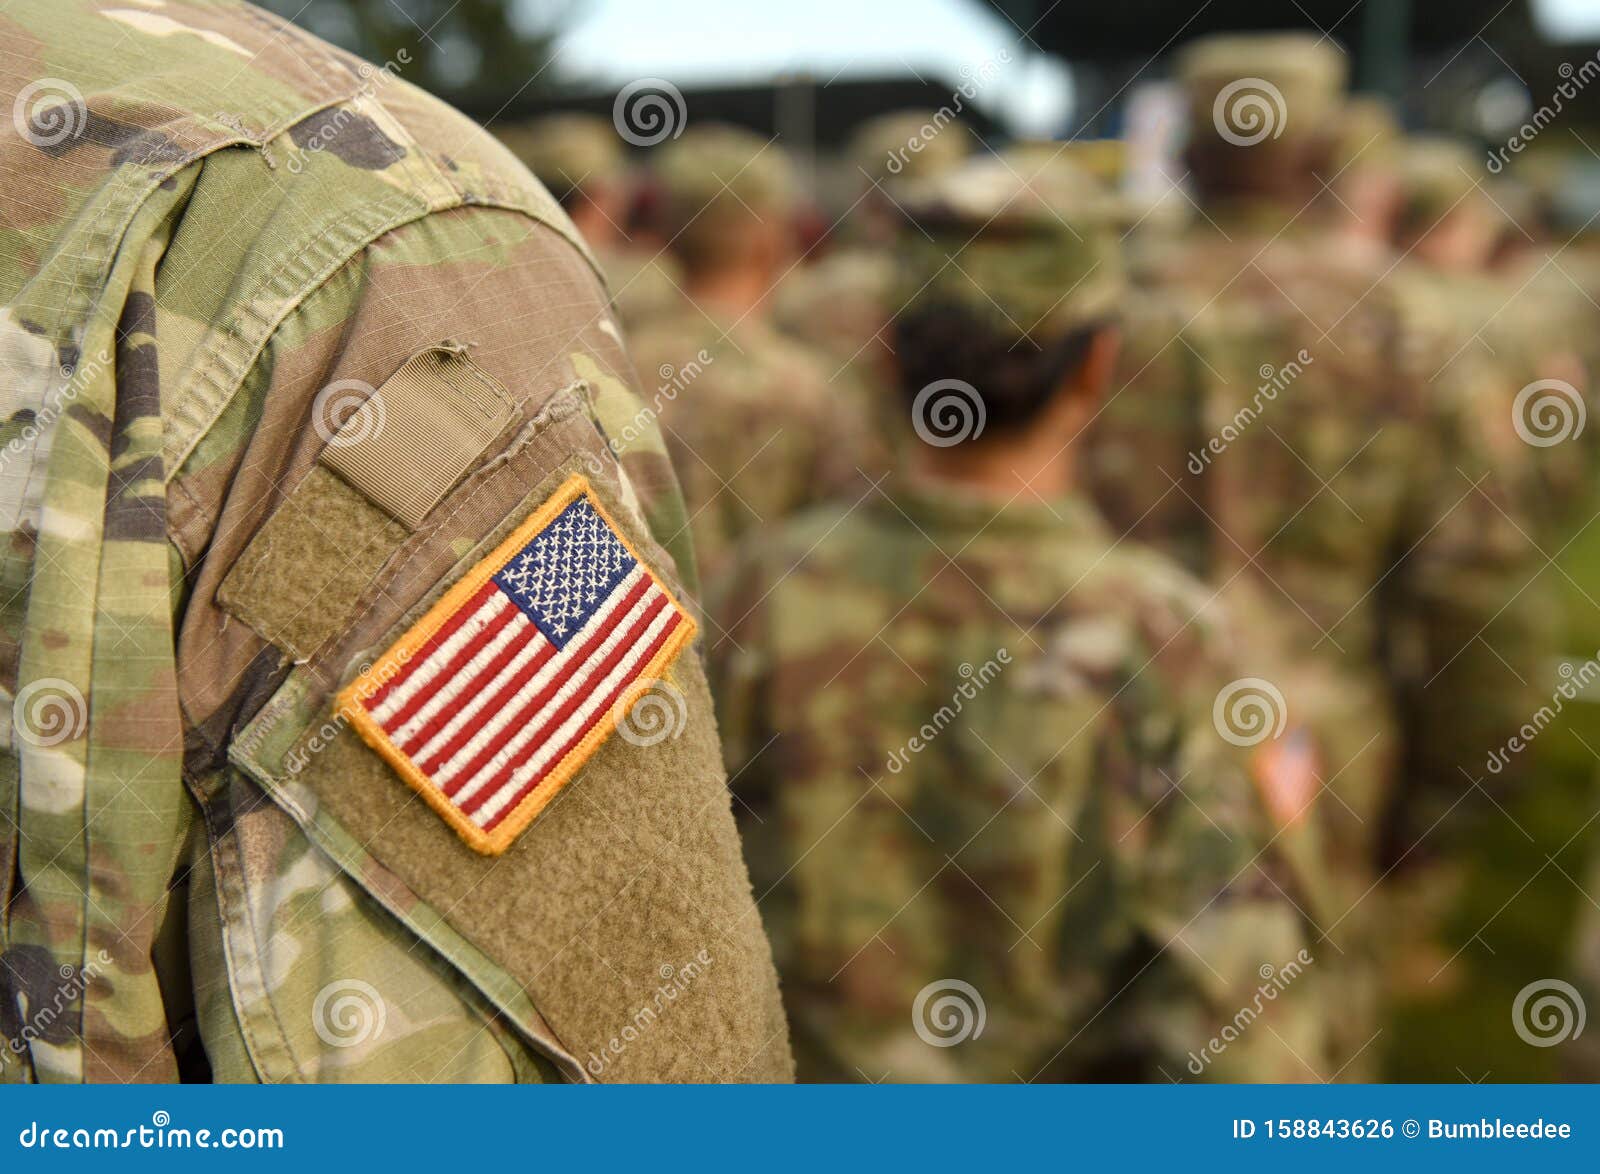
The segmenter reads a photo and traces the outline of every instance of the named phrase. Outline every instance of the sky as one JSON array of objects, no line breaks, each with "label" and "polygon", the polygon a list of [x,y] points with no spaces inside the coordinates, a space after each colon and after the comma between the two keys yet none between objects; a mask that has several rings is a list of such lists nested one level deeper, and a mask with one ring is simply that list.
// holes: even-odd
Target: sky
[{"label": "sky", "polygon": [[901,74],[918,76],[953,89],[972,78],[974,104],[1007,121],[1020,133],[1049,133],[1064,124],[1071,113],[1071,72],[1064,64],[1031,48],[1007,19],[976,0],[804,0],[800,3],[720,0],[669,3],[664,0],[586,0],[559,39],[556,67],[566,78],[610,90],[642,77],[662,77],[679,85],[764,80],[803,69],[822,81]]},{"label": "sky", "polygon": [[1536,19],[1547,34],[1556,39],[1593,39],[1600,36],[1600,0],[1532,0]]},{"label": "sky", "polygon": [[[661,77],[680,85],[765,81],[788,73],[807,72],[823,82],[866,76],[913,75],[955,90],[966,78],[987,77],[972,98],[973,103],[1008,124],[1015,134],[1048,136],[1069,125],[1074,109],[1070,67],[1035,50],[1005,17],[977,0],[803,0],[799,3],[740,0],[579,0],[575,15],[558,42],[557,68],[565,78],[598,90],[615,89],[640,78]],[[1536,22],[1552,39],[1600,38],[1600,0],[1532,0]],[[533,14],[541,7],[537,0],[521,0]]]}]

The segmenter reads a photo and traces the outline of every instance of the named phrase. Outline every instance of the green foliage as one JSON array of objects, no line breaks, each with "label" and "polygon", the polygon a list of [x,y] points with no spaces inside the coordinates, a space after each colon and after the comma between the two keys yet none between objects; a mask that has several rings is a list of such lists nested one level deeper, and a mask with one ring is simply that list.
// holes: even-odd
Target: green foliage
[{"label": "green foliage", "polygon": [[399,75],[480,118],[492,118],[508,105],[514,111],[553,85],[548,70],[554,31],[569,10],[569,5],[518,4],[507,0],[308,0],[262,0],[265,7],[375,64],[397,62]]}]

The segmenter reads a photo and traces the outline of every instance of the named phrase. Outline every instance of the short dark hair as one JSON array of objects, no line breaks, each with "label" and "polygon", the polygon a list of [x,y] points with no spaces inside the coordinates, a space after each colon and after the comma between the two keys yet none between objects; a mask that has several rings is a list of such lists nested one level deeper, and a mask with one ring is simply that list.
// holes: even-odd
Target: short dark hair
[{"label": "short dark hair", "polygon": [[998,327],[993,319],[964,304],[932,302],[912,308],[900,316],[894,327],[894,347],[898,359],[900,392],[909,405],[924,388],[937,381],[960,380],[977,389],[984,403],[987,430],[1014,431],[1026,428],[1052,401],[1064,382],[1078,373],[1097,334],[1113,324],[1107,319],[1091,322],[1068,333],[1040,341]]},{"label": "short dark hair", "polygon": [[1207,137],[1190,142],[1183,157],[1195,188],[1204,199],[1255,198],[1302,201],[1320,194],[1319,174],[1332,176],[1333,139],[1325,134],[1270,144],[1239,146]]}]

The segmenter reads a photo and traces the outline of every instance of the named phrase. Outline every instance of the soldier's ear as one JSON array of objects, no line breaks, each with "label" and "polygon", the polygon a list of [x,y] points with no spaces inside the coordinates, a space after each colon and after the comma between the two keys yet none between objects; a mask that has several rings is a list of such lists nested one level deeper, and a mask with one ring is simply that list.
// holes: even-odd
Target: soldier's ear
[{"label": "soldier's ear", "polygon": [[1121,347],[1122,335],[1120,327],[1114,324],[1108,324],[1096,330],[1088,345],[1078,372],[1076,393],[1081,397],[1097,400],[1103,396],[1113,377]]}]

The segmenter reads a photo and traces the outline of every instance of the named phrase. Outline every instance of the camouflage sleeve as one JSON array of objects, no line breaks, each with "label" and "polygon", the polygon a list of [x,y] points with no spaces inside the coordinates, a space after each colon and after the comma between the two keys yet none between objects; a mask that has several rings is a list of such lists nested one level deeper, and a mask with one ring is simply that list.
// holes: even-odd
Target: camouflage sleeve
[{"label": "camouflage sleeve", "polygon": [[[176,1080],[194,1036],[165,1003],[163,986],[177,977],[159,941],[161,925],[181,920],[183,881],[172,869],[195,825],[182,791],[183,739],[175,678],[173,614],[182,589],[166,543],[154,292],[163,239],[119,257],[112,281],[127,290],[121,314],[74,344],[22,326],[33,316],[25,295],[0,315],[10,355],[8,390],[29,404],[30,425],[6,453],[5,633],[7,750],[0,773],[0,802],[14,855],[5,857],[5,933],[0,939],[0,1081]],[[182,201],[177,184],[167,198]]]},{"label": "camouflage sleeve", "polygon": [[585,246],[552,197],[481,128],[405,82],[248,5],[170,4],[171,16],[58,0],[11,6],[2,21],[24,49],[0,60],[0,83],[53,75],[39,104],[62,133],[0,138],[0,188],[52,193],[24,248],[0,259],[0,389],[8,445],[1,480],[3,683],[30,724],[8,727],[0,767],[0,862],[0,1019],[8,1079],[319,1081],[788,1079],[793,1069],[769,951],[752,908],[688,599],[695,581],[677,484]]},{"label": "camouflage sleeve", "polygon": [[[1174,725],[1127,722],[1106,748],[1107,777],[1121,781],[1112,789],[1107,834],[1113,862],[1128,891],[1136,928],[1149,952],[1126,990],[1129,1006],[1116,1009],[1118,1023],[1141,1028],[1144,1037],[1123,1045],[1152,1054],[1156,1067],[1171,1079],[1303,1081],[1324,1077],[1324,1028],[1315,997],[1300,977],[1315,961],[1307,920],[1297,906],[1305,898],[1282,865],[1241,744],[1273,719],[1274,698],[1242,692],[1214,644],[1182,638],[1159,654],[1160,664],[1144,671],[1167,691],[1160,709],[1177,716]],[[1130,696],[1151,687],[1136,679]]]},{"label": "camouflage sleeve", "polygon": [[[505,1078],[539,1072],[575,1079],[785,1079],[789,1058],[768,948],[754,913],[725,789],[710,699],[696,652],[665,662],[647,683],[662,728],[634,727],[622,700],[588,761],[547,808],[492,857],[471,846],[350,723],[332,695],[391,661],[419,622],[577,478],[633,555],[674,598],[688,598],[678,561],[665,549],[682,514],[674,482],[593,274],[559,234],[505,211],[464,209],[432,215],[373,242],[360,265],[310,296],[284,324],[241,400],[198,445],[179,483],[192,500],[212,504],[224,470],[234,470],[185,618],[181,671],[188,705],[231,768],[203,789],[208,821],[222,830],[211,853],[219,894],[250,893],[250,922],[228,915],[204,936],[226,944],[212,956],[234,988],[258,992],[204,1025],[214,1036],[241,1033],[262,1076],[367,1079]],[[429,403],[485,384],[507,402],[486,451],[418,526],[397,526],[387,503],[449,455],[446,430],[416,427],[396,372],[445,348]],[[339,981],[369,1006],[408,1009],[359,1047],[328,1046],[317,1002]],[[378,396],[381,407],[327,422],[323,388],[352,386]],[[532,671],[480,652],[491,701]],[[373,465],[339,457],[345,438],[364,427],[388,443]],[[313,917],[282,877],[293,872],[341,898]],[[487,740],[508,716],[485,709],[455,736]],[[290,941],[308,964],[280,972],[272,959]],[[688,1051],[671,1042],[683,1031],[700,1042]],[[647,1030],[658,1015],[679,1026]]]}]

